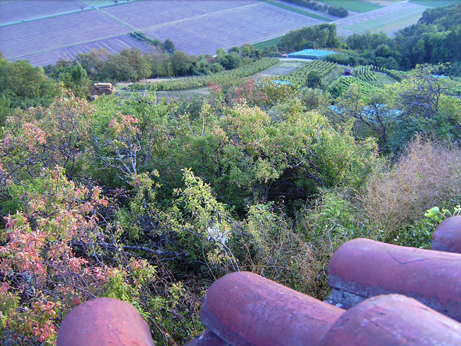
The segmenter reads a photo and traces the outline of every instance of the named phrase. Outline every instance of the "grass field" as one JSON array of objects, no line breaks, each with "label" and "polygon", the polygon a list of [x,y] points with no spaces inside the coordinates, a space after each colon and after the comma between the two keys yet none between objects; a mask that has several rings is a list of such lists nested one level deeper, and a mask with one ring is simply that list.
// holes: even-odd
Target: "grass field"
[{"label": "grass field", "polygon": [[253,45],[259,49],[263,49],[270,46],[277,45],[281,40],[283,36],[279,36],[279,37],[255,43]]},{"label": "grass field", "polygon": [[410,2],[430,7],[440,7],[452,5],[461,4],[461,0],[410,0]]},{"label": "grass field", "polygon": [[322,0],[321,2],[331,5],[345,8],[351,11],[358,12],[362,13],[381,8],[381,6],[367,2],[358,0]]},{"label": "grass field", "polygon": [[368,30],[373,33],[376,32],[380,32],[391,33],[417,22],[426,8],[422,6],[414,6],[416,7],[406,9],[402,11],[394,13],[390,16],[383,16],[377,19],[366,21],[349,26],[345,27],[345,28],[356,32],[363,33]]},{"label": "grass field", "polygon": [[374,32],[378,32],[382,31],[388,34],[392,34],[397,30],[404,28],[406,26],[416,23],[421,15],[427,7],[408,2],[401,2],[391,6],[385,7],[375,11],[360,14],[337,21],[338,32],[342,29],[344,29],[359,33],[363,33],[367,30]]}]

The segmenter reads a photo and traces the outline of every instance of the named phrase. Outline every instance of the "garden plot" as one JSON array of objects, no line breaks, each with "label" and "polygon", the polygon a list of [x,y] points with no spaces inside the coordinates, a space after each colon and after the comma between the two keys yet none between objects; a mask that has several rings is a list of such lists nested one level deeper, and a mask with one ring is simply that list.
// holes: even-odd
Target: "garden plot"
[{"label": "garden plot", "polygon": [[20,58],[35,53],[45,52],[57,49],[117,36],[124,34],[129,33],[131,30],[108,17],[95,10],[78,12],[66,15],[38,20],[0,28],[0,49],[6,58],[11,59]]},{"label": "garden plot", "polygon": [[161,40],[170,39],[174,42],[177,49],[196,55],[216,52],[217,48],[229,48],[246,43],[253,43],[262,41],[285,34],[289,31],[311,25],[323,23],[322,21],[278,8],[261,2],[255,5],[236,8],[226,11],[221,11],[186,20],[152,26],[144,31],[148,36]]},{"label": "garden plot", "polygon": [[16,59],[10,59],[13,60],[28,60],[33,66],[43,66],[49,64],[55,64],[60,58],[65,60],[72,61],[79,53],[88,53],[93,49],[98,50],[101,48],[106,49],[109,53],[114,54],[124,49],[128,49],[134,47],[139,49],[144,52],[156,52],[155,47],[144,44],[130,36],[124,34],[115,37],[74,45],[64,48],[57,49],[30,55],[26,55]]},{"label": "garden plot", "polygon": [[56,1],[39,0],[41,1],[0,1],[0,25],[8,23],[16,22],[33,18],[46,16],[69,11],[81,10],[82,4],[75,0]]}]

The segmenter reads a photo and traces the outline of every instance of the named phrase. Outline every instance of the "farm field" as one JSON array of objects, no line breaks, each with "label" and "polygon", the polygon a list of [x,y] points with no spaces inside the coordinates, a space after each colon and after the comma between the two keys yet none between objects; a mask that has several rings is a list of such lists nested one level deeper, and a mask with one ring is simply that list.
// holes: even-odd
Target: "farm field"
[{"label": "farm field", "polygon": [[261,2],[252,0],[240,0],[234,1],[230,0],[220,1],[209,1],[203,0],[191,1],[187,0],[171,1],[160,0],[156,1],[149,1],[135,2],[107,8],[103,11],[111,15],[140,30],[146,29],[164,24],[170,24],[175,23],[179,25],[181,22],[193,19],[206,19],[213,14],[224,13],[229,15],[233,14],[232,10],[237,9],[244,9],[261,5]]},{"label": "farm field", "polygon": [[11,60],[17,60],[22,59],[29,60],[30,63],[35,66],[44,66],[50,63],[50,60],[56,61],[61,58],[65,60],[72,60],[80,53],[85,52],[89,52],[93,49],[97,50],[101,48],[106,49],[109,53],[113,54],[125,49],[133,47],[137,48],[144,52],[151,52],[155,48],[142,43],[130,36],[122,33],[122,35],[75,45],[67,47],[44,52],[27,55]]},{"label": "farm field", "polygon": [[351,11],[362,13],[374,10],[381,8],[381,6],[368,2],[364,1],[350,0],[321,0],[322,3],[324,3],[335,6],[342,7],[343,7]]},{"label": "farm field", "polygon": [[[36,53],[44,52],[102,39],[129,33],[131,30],[95,10],[90,11],[84,11],[71,14],[43,19],[0,28],[0,49],[8,59],[13,59]],[[8,37],[12,37],[15,39],[4,39]]]},{"label": "farm field", "polygon": [[205,21],[203,17],[192,18],[179,22],[153,26],[143,31],[149,36],[162,40],[169,38],[174,42],[177,49],[182,50],[189,54],[197,55],[203,53],[215,54],[217,48],[228,48],[246,43],[253,43],[263,41],[286,33],[291,30],[311,25],[323,23],[322,21],[291,12],[261,2],[252,6],[246,6],[227,11],[222,11],[207,15]]},{"label": "farm field", "polygon": [[392,34],[395,31],[417,22],[426,8],[425,6],[408,2],[402,2],[391,6],[385,7],[379,10],[367,13],[363,13],[358,15],[340,20],[336,22],[338,28],[346,29],[355,32],[362,33],[369,29],[372,32],[378,32],[382,31],[388,34]]},{"label": "farm field", "polygon": [[32,18],[44,16],[62,12],[66,12],[76,10],[81,10],[82,5],[78,0],[56,1],[50,1],[46,0],[36,1],[27,1],[27,5],[20,1],[13,1],[0,1],[0,25],[13,22],[31,19]]}]

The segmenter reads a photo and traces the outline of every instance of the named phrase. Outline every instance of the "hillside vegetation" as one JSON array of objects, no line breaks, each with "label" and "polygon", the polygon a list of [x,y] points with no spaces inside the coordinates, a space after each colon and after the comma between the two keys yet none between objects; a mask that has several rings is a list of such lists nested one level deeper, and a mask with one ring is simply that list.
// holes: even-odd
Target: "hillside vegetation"
[{"label": "hillside vegetation", "polygon": [[[217,278],[234,271],[251,271],[322,300],[330,293],[326,275],[331,254],[347,240],[362,237],[399,245],[428,248],[434,228],[459,205],[461,197],[461,82],[451,75],[454,64],[426,64],[404,71],[369,63],[350,68],[343,77],[344,67],[328,61],[310,61],[294,72],[274,78],[248,77],[240,71],[264,68],[277,61],[263,56],[280,54],[277,47],[261,51],[250,45],[217,51],[216,56],[190,57],[164,42],[162,54],[143,54],[134,48],[112,55],[98,51],[42,69],[33,67],[25,61],[9,62],[0,55],[0,265],[0,341],[6,345],[54,345],[58,328],[66,314],[78,304],[99,297],[114,297],[131,303],[148,323],[156,343],[163,345],[183,345],[204,330],[198,317],[205,291]],[[86,90],[93,81],[109,78],[114,81],[124,78],[134,81],[151,76],[188,76],[176,84],[203,78],[210,92],[202,96],[157,100],[155,88],[123,97],[116,95],[102,96],[89,104]],[[340,51],[348,48],[335,36],[335,26],[324,26],[289,34],[281,43],[287,51],[292,37],[302,35],[307,45],[329,45]],[[353,39],[374,46],[383,36],[367,34]],[[436,205],[443,211],[428,218],[423,214]],[[354,56],[365,59],[364,52],[356,51]]]}]

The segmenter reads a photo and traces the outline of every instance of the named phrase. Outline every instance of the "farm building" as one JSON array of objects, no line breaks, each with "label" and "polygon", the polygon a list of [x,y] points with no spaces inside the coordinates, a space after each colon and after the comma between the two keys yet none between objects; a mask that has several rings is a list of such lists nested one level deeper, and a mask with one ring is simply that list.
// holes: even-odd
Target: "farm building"
[{"label": "farm building", "polygon": [[315,59],[322,59],[328,55],[334,54],[338,54],[336,52],[324,50],[312,49],[306,49],[288,54],[288,57],[293,58]]}]

